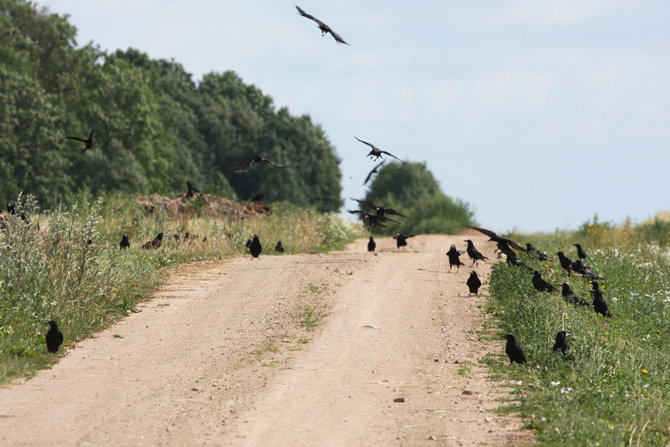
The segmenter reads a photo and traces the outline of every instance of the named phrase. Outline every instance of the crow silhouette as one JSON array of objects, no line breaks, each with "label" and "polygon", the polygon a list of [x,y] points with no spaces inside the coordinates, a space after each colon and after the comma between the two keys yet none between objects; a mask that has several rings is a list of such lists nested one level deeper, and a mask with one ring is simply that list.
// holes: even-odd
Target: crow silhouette
[{"label": "crow silhouette", "polygon": [[63,335],[57,324],[55,320],[45,321],[45,324],[49,324],[50,328],[46,335],[46,343],[48,352],[52,353],[56,353],[63,341]]},{"label": "crow silhouette", "polygon": [[567,346],[566,337],[570,334],[568,334],[564,331],[560,331],[556,334],[555,343],[553,347],[553,351],[557,351],[559,350],[564,354],[569,348],[568,344]]},{"label": "crow silhouette", "polygon": [[385,227],[387,226],[383,223],[388,221],[398,223],[398,222],[383,215],[374,214],[358,210],[346,210],[351,214],[358,214],[362,215],[365,220],[371,225],[377,227]]},{"label": "crow silhouette", "polygon": [[[16,215],[17,214],[16,205],[15,203],[10,201],[11,202],[7,202],[6,208],[7,208],[8,213],[12,215]],[[29,223],[27,217],[26,217],[24,212],[22,211],[20,215],[21,220],[25,223],[27,224]]]},{"label": "crow silhouette", "polygon": [[591,294],[593,298],[593,307],[596,312],[601,314],[606,317],[611,317],[611,313],[609,312],[608,307],[603,297],[601,290],[600,290],[598,282],[594,281],[593,280]]},{"label": "crow silhouette", "polygon": [[585,306],[590,306],[590,304],[582,298],[575,294],[571,289],[568,283],[562,283],[562,288],[561,292],[564,299],[568,304],[572,304],[576,307]]},{"label": "crow silhouette", "polygon": [[477,271],[472,270],[468,279],[465,284],[468,286],[470,294],[477,294],[480,287],[482,283],[481,282],[476,272]]},{"label": "crow silhouette", "polygon": [[544,279],[543,280],[539,271],[535,270],[533,273],[532,283],[535,289],[541,292],[553,292],[558,290]]},{"label": "crow silhouette", "polygon": [[372,144],[363,140],[359,139],[358,137],[354,136],[354,138],[363,143],[369,146],[371,150],[367,155],[372,159],[377,160],[381,157],[383,160],[383,153],[398,160],[402,162],[399,158],[389,152],[381,150]]},{"label": "crow silhouette", "polygon": [[274,250],[277,252],[282,253],[285,251],[283,246],[281,240],[279,240],[276,245]]},{"label": "crow silhouette", "polygon": [[254,155],[256,156],[251,157],[240,162],[234,172],[237,173],[246,173],[251,167],[255,163],[267,163],[275,167],[280,168],[287,168],[288,166],[281,165],[259,155]]},{"label": "crow silhouette", "polygon": [[189,181],[186,182],[187,188],[187,192],[186,197],[189,198],[193,197],[194,195],[194,193],[201,192]]},{"label": "crow silhouette", "polygon": [[261,244],[258,236],[254,234],[251,241],[249,242],[248,243],[248,247],[249,251],[253,258],[258,258],[262,250],[262,246]]},{"label": "crow silhouette", "polygon": [[582,260],[586,259],[587,255],[583,248],[582,247],[579,243],[574,243],[576,244],[571,244],[576,247],[578,256],[578,258]]},{"label": "crow silhouette", "polygon": [[465,265],[460,261],[460,255],[465,252],[461,250],[457,250],[454,244],[452,244],[449,250],[446,254],[448,257],[450,266],[449,273],[454,265],[458,266],[457,267],[457,273],[461,265]]},{"label": "crow silhouette", "polygon": [[590,270],[590,267],[584,265],[581,259],[577,259],[577,260],[572,262],[572,271],[582,275],[583,277],[591,279],[603,279],[603,277]]},{"label": "crow silhouette", "polygon": [[379,168],[386,163],[387,160],[383,160],[382,162],[378,164],[370,171],[366,177],[365,181],[364,181],[363,185],[367,184],[367,183],[374,174],[377,173]]},{"label": "crow silhouette", "polygon": [[130,247],[130,245],[129,240],[127,234],[123,233],[122,238],[119,244],[121,250],[123,250]]},{"label": "crow silhouette", "polygon": [[401,246],[402,247],[407,245],[407,239],[416,236],[413,234],[406,235],[402,233],[399,233],[392,237],[396,239],[396,243],[398,250]]},{"label": "crow silhouette", "polygon": [[376,243],[372,235],[371,234],[367,245],[367,251],[370,252],[374,252],[376,247]]},{"label": "crow silhouette", "polygon": [[466,251],[468,255],[473,261],[472,265],[476,265],[477,261],[480,260],[484,261],[488,259],[488,258],[483,255],[476,249],[472,240],[469,239],[464,241],[467,243],[467,247]]},{"label": "crow silhouette", "polygon": [[490,241],[496,242],[498,249],[499,250],[509,256],[509,252],[513,249],[523,251],[527,251],[522,246],[515,242],[509,239],[500,237],[493,231],[478,227],[471,226],[470,228],[480,232],[488,236]]},{"label": "crow silhouette", "polygon": [[298,6],[296,4],[296,8],[301,16],[305,17],[312,20],[317,23],[318,26],[321,31],[323,36],[328,33],[330,33],[336,42],[344,44],[349,45],[344,39],[327,25],[315,17],[307,13]]},{"label": "crow silhouette", "polygon": [[534,247],[531,243],[527,243],[526,246],[526,251],[529,253],[534,253],[539,260],[542,261],[547,261],[548,259],[547,255],[546,254],[541,252]]},{"label": "crow silhouette", "polygon": [[571,276],[572,266],[572,261],[568,258],[566,257],[562,251],[557,252],[557,253],[561,267],[567,272],[569,276]]},{"label": "crow silhouette", "polygon": [[503,252],[506,256],[506,260],[507,264],[512,265],[519,267],[524,267],[531,271],[533,270],[532,268],[527,265],[524,261],[520,259],[517,255],[511,248],[507,247],[507,252]]},{"label": "crow silhouette", "polygon": [[156,238],[152,240],[147,242],[141,246],[142,249],[153,250],[157,249],[161,247],[163,237],[163,233],[161,231],[156,237]]},{"label": "crow silhouette", "polygon": [[522,350],[515,338],[513,334],[507,334],[502,337],[507,340],[505,350],[509,358],[511,364],[515,362],[521,364],[526,363],[526,359]]},{"label": "crow silhouette", "polygon": [[385,208],[374,203],[374,202],[362,200],[351,198],[353,200],[359,203],[369,207],[373,209],[377,215],[382,216],[387,215],[385,214],[395,215],[407,218],[405,215],[393,209],[389,208]]},{"label": "crow silhouette", "polygon": [[67,140],[68,139],[79,141],[84,143],[85,145],[84,149],[81,150],[81,154],[92,148],[93,146],[96,142],[93,138],[93,135],[95,128],[94,126],[90,131],[88,138],[85,139],[83,138],[71,136],[66,136]]}]

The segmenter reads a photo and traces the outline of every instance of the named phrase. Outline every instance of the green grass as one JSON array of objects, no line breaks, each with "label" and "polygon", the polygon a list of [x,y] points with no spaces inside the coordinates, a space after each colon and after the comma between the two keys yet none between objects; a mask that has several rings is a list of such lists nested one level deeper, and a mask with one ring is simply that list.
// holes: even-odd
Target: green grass
[{"label": "green grass", "polygon": [[310,331],[316,329],[320,321],[324,316],[327,309],[327,305],[323,300],[323,296],[328,292],[328,288],[327,284],[309,284],[303,292],[298,297],[300,301],[294,313],[294,317],[299,323],[302,328]]},{"label": "green grass", "polygon": [[[494,265],[490,282],[491,297],[487,310],[495,317],[496,337],[509,332],[515,335],[528,360],[527,364],[510,366],[503,350],[497,355],[489,355],[484,361],[498,374],[509,379],[513,398],[506,409],[519,412],[544,445],[666,446],[670,440],[670,269],[667,251],[659,241],[666,241],[666,236],[655,233],[653,244],[640,243],[634,227],[627,236],[591,226],[589,231],[572,235],[565,233],[533,238],[532,243],[554,257],[549,263],[532,260],[524,255],[522,259],[541,272],[544,278],[556,285],[567,281],[576,293],[591,302],[589,282],[574,273],[570,278],[560,267],[554,253],[561,249],[573,260],[576,256],[571,243],[582,241],[590,254],[585,263],[606,279],[599,281],[613,318],[606,318],[588,308],[575,308],[566,304],[559,293],[544,294],[534,291],[529,271],[501,264]],[[561,329],[573,335],[567,339],[571,348],[565,356],[552,352],[555,335]],[[593,249],[597,241],[601,248]],[[595,236],[594,232],[608,232]]]},{"label": "green grass", "polygon": [[[277,240],[281,239],[288,252],[310,252],[341,248],[354,237],[353,231],[338,218],[280,203],[267,215],[243,218],[234,214],[207,215],[196,205],[188,215],[172,215],[160,209],[149,215],[133,199],[115,196],[89,203],[84,199],[71,208],[42,212],[30,197],[18,199],[19,214],[25,211],[31,224],[26,225],[16,216],[4,215],[4,228],[0,233],[0,384],[11,378],[29,376],[55,362],[73,342],[89,336],[136,310],[137,303],[147,299],[167,276],[168,269],[184,263],[245,253],[245,242],[253,233],[258,234],[265,246],[262,256],[275,254],[272,249]],[[64,347],[55,355],[47,353],[45,343],[46,326],[43,321],[56,319],[64,334]],[[163,246],[159,250],[149,251],[138,248],[142,243],[154,238],[160,230],[165,233]],[[174,242],[172,234],[182,235],[187,231],[200,237],[193,243]],[[130,237],[131,249],[119,251],[118,244],[124,231]]]}]

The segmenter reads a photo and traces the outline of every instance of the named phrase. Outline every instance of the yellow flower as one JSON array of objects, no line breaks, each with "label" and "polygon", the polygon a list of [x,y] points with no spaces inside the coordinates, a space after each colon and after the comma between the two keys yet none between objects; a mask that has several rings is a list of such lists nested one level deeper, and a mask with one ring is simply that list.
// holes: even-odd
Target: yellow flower
[{"label": "yellow flower", "polygon": [[611,431],[612,430],[614,429],[614,425],[613,424],[609,424],[608,427]]},{"label": "yellow flower", "polygon": [[644,374],[648,374],[648,371],[645,369],[641,369],[641,372]]}]

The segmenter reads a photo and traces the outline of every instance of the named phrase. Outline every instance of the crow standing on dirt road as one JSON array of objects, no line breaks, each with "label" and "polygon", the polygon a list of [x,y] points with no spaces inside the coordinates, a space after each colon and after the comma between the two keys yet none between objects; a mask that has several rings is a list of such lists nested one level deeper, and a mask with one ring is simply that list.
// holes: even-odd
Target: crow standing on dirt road
[{"label": "crow standing on dirt road", "polygon": [[481,282],[476,272],[477,271],[472,270],[470,275],[466,283],[468,287],[471,294],[477,294],[480,287],[482,283]]},{"label": "crow standing on dirt road", "polygon": [[130,247],[129,239],[128,238],[127,234],[123,233],[122,238],[119,245],[121,250],[123,250]]},{"label": "crow standing on dirt road", "polygon": [[163,237],[163,233],[161,231],[156,237],[156,238],[152,240],[147,242],[141,246],[142,249],[153,250],[157,249],[161,247]]},{"label": "crow standing on dirt road", "polygon": [[301,16],[305,17],[312,20],[317,23],[318,26],[321,31],[323,36],[328,33],[330,33],[336,42],[344,44],[349,45],[344,39],[325,23],[310,14],[307,13],[298,6],[296,4],[296,8]]},{"label": "crow standing on dirt road", "polygon": [[413,234],[406,235],[402,233],[399,233],[392,237],[397,240],[396,244],[398,249],[402,247],[407,245],[407,239],[416,236]]},{"label": "crow standing on dirt road", "polygon": [[370,252],[374,252],[376,247],[376,243],[372,235],[371,234],[367,245],[367,251]]},{"label": "crow standing on dirt road", "polygon": [[59,328],[55,320],[45,321],[45,324],[49,324],[50,328],[46,335],[46,343],[48,352],[52,353],[56,353],[63,341],[63,335]]},{"label": "crow standing on dirt road", "polygon": [[280,241],[279,239],[274,249],[276,253],[277,252],[284,253],[284,248],[282,245],[281,239]]},{"label": "crow standing on dirt road", "polygon": [[570,335],[568,334],[564,331],[560,331],[556,334],[555,343],[553,347],[553,351],[555,351],[559,350],[564,354],[569,348],[566,341],[566,336]]},{"label": "crow standing on dirt road", "polygon": [[450,266],[449,273],[454,265],[458,266],[457,267],[457,273],[461,265],[465,265],[460,261],[460,255],[465,252],[461,250],[457,250],[454,244],[452,244],[449,250],[446,254],[448,257]]},{"label": "crow standing on dirt road", "polygon": [[541,292],[553,292],[558,290],[544,279],[543,280],[539,271],[535,270],[533,273],[533,277],[532,282],[535,289]]},{"label": "crow standing on dirt road", "polygon": [[476,265],[477,261],[480,260],[484,261],[488,259],[488,258],[484,256],[476,249],[472,240],[469,239],[464,241],[467,243],[467,247],[466,251],[469,257],[473,260],[473,264],[471,265]]},{"label": "crow standing on dirt road", "polygon": [[262,250],[262,246],[257,235],[253,234],[252,239],[248,244],[248,248],[253,258],[258,258]]},{"label": "crow standing on dirt road", "polygon": [[507,340],[505,350],[509,358],[511,364],[515,362],[521,364],[526,363],[526,359],[521,348],[517,342],[512,334],[507,334],[502,337]]}]

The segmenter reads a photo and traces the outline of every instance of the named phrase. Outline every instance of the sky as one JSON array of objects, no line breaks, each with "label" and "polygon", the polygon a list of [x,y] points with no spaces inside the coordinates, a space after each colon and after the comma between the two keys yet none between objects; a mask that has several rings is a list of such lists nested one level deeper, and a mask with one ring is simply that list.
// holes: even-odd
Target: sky
[{"label": "sky", "polygon": [[78,46],[92,42],[104,50],[135,48],[154,58],[175,59],[198,81],[208,72],[235,71],[247,84],[253,84],[273,98],[276,107],[287,107],[292,115],[307,114],[322,127],[341,160],[344,208],[356,205],[348,197],[364,198],[363,180],[375,163],[365,156],[369,149],[354,139],[354,135],[409,161],[426,162],[447,195],[470,203],[479,225],[498,231],[549,232],[559,229],[574,230],[597,214],[599,220],[620,223],[630,217],[635,224],[670,206],[670,26],[670,2],[663,0],[517,0],[443,1],[345,0],[336,2],[301,0],[300,6],[335,29],[351,46],[337,44],[329,35],[322,37],[316,24],[298,15],[294,3],[271,0],[38,0],[37,4],[59,14],[68,14],[70,23],[78,29]]}]

